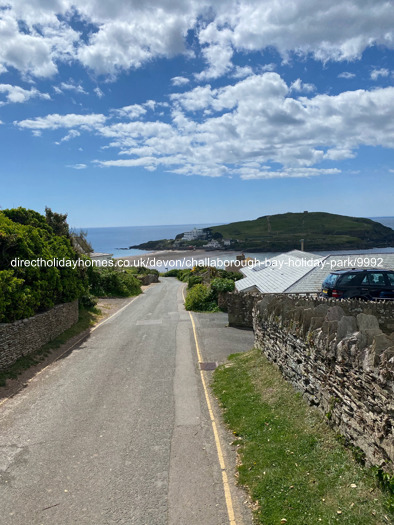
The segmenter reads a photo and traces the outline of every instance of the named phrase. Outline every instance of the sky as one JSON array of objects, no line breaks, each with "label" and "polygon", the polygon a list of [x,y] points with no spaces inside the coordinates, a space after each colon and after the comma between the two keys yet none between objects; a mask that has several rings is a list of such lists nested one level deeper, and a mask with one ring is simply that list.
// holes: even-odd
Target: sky
[{"label": "sky", "polygon": [[221,223],[292,211],[322,211],[363,217],[394,216],[394,0],[339,0],[330,3],[317,0],[122,0],[111,2],[104,0],[0,0],[0,205],[3,209],[21,206],[44,212],[45,205],[68,216],[69,224],[76,227]]}]

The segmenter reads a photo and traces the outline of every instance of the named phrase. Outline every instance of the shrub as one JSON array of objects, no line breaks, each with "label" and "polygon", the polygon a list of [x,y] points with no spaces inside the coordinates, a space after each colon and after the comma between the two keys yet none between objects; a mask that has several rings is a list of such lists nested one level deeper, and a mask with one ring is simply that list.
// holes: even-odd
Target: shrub
[{"label": "shrub", "polygon": [[188,290],[197,284],[201,284],[202,282],[202,277],[197,275],[190,275],[188,279]]},{"label": "shrub", "polygon": [[97,268],[91,267],[88,271],[90,288],[90,293],[97,296],[119,296],[124,297],[141,294],[141,287],[140,282],[129,270],[120,270],[113,268]]},{"label": "shrub", "polygon": [[94,307],[97,305],[98,301],[94,296],[90,294],[85,294],[87,295],[83,295],[79,300],[79,305],[84,308],[89,309]]},{"label": "shrub", "polygon": [[168,271],[162,276],[167,277],[178,277],[181,270],[179,269],[173,269]]},{"label": "shrub", "polygon": [[50,308],[56,304],[72,301],[87,292],[88,284],[84,268],[58,267],[11,267],[12,259],[31,260],[41,258],[45,260],[58,259],[77,260],[78,256],[72,247],[69,239],[65,236],[57,236],[44,217],[35,211],[22,208],[0,211],[0,289],[1,293],[0,308],[0,322],[12,322]]},{"label": "shrub", "polygon": [[191,270],[189,269],[182,269],[184,270],[179,270],[178,276],[177,276],[180,281],[187,282],[191,273]]},{"label": "shrub", "polygon": [[234,280],[227,278],[216,278],[211,281],[211,289],[217,299],[219,293],[228,292],[230,292],[234,290],[235,286]]},{"label": "shrub", "polygon": [[202,284],[197,284],[188,291],[185,301],[185,306],[186,310],[201,311],[214,311],[218,309],[215,302],[212,298],[210,288]]}]

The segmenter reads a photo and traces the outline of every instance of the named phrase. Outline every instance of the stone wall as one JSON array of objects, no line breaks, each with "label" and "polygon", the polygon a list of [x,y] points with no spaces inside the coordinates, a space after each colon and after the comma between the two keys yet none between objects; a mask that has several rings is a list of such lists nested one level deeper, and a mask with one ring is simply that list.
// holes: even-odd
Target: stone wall
[{"label": "stone wall", "polygon": [[253,319],[252,315],[253,309],[258,300],[262,298],[261,294],[257,292],[237,293],[238,292],[219,293],[218,306],[224,311],[228,312],[229,326],[237,327],[238,328],[253,329]]},{"label": "stone wall", "polygon": [[10,366],[19,358],[34,352],[69,328],[78,321],[78,301],[62,304],[56,306],[50,310],[36,315],[27,319],[20,320],[13,323],[0,323],[0,369],[4,369]]},{"label": "stone wall", "polygon": [[309,402],[322,410],[330,424],[352,443],[363,451],[369,464],[384,465],[387,470],[393,472],[394,452],[394,335],[392,328],[394,303],[369,304],[356,301],[332,302],[280,295],[264,296],[255,306],[253,313],[256,346],[262,350],[269,360],[277,365],[286,379],[290,381],[304,396]]}]

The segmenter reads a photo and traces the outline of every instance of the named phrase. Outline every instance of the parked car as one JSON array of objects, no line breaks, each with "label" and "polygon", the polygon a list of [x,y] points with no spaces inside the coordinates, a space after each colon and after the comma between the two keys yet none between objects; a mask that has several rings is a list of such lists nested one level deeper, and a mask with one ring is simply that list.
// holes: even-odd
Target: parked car
[{"label": "parked car", "polygon": [[340,299],[356,298],[366,300],[394,300],[394,271],[378,269],[348,269],[342,270],[332,271],[323,282],[320,297],[330,297]]}]

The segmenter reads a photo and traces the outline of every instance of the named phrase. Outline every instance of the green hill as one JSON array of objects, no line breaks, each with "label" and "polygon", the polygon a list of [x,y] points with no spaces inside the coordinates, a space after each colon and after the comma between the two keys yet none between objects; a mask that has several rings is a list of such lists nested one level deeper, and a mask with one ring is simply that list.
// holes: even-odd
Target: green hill
[{"label": "green hill", "polygon": [[149,250],[164,250],[194,246],[199,249],[211,239],[219,241],[226,239],[231,239],[231,244],[226,246],[227,249],[255,252],[281,252],[300,248],[302,238],[304,242],[305,251],[364,249],[394,246],[394,230],[370,219],[345,216],[321,212],[305,212],[301,213],[289,213],[260,217],[254,220],[244,221],[206,228],[207,238],[193,241],[182,241],[183,234],[178,235],[176,240],[165,240],[151,241],[129,248],[135,248]]},{"label": "green hill", "polygon": [[220,235],[226,239],[232,239],[239,249],[247,251],[284,251],[299,248],[301,243],[303,238],[306,251],[316,250],[364,249],[377,247],[394,246],[394,230],[370,219],[352,217],[320,212],[305,212],[303,213],[288,213],[261,217],[256,220],[237,222],[210,228],[213,235]]}]

